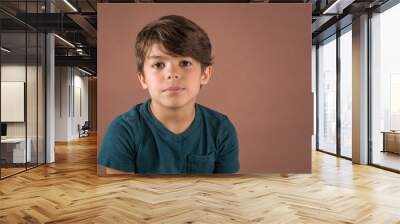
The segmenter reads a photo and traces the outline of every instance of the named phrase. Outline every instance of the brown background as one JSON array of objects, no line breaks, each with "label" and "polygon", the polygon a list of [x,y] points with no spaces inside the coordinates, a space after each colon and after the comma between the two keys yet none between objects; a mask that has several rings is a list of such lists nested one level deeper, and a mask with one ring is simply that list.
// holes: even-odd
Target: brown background
[{"label": "brown background", "polygon": [[[137,33],[148,23],[164,15],[175,14],[187,17],[202,27],[208,34],[212,43],[215,60],[212,79],[201,91],[197,102],[227,115],[236,127],[239,136],[241,173],[276,173],[280,172],[297,173],[311,173],[311,140],[313,124],[312,116],[311,71],[311,4],[266,4],[262,3],[236,4],[207,4],[203,3],[191,4],[160,4],[154,3],[132,4],[99,4],[98,17],[98,150],[100,147],[105,129],[113,117],[128,110],[133,106],[147,99],[148,93],[142,89],[136,75],[136,64],[134,54],[134,44]],[[103,172],[100,167],[99,174]]]}]

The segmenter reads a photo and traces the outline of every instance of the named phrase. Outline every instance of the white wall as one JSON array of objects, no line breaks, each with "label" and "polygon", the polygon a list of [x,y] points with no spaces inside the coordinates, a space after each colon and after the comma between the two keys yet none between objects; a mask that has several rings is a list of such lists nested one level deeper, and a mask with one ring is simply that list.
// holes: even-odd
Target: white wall
[{"label": "white wall", "polygon": [[[78,128],[78,124],[83,125],[88,119],[88,80],[87,76],[83,76],[84,74],[75,68],[69,67],[56,67],[55,100],[55,118],[56,122],[55,141],[67,141],[79,138]],[[79,108],[81,104],[81,113]]]},{"label": "white wall", "polygon": [[69,106],[68,103],[69,98],[68,93],[68,89],[70,81],[69,72],[68,74],[69,69],[66,67],[56,67],[55,70],[55,141],[68,141],[68,116],[69,118],[68,109]]},{"label": "white wall", "polygon": [[[74,84],[73,82],[74,88],[74,94],[73,98],[75,102],[74,103],[74,107],[72,111],[76,113],[72,113],[73,117],[72,122],[72,126],[71,135],[75,138],[77,138],[79,134],[77,128],[78,124],[83,125],[85,121],[88,121],[88,77],[86,76],[82,77],[80,71],[77,75],[77,70],[74,70],[75,73],[74,78]],[[78,110],[81,109],[81,111]]]}]

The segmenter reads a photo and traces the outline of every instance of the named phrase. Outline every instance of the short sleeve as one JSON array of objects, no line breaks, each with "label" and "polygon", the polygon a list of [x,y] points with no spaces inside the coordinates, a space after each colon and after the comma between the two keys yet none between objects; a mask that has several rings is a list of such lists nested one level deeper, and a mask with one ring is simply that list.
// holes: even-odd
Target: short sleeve
[{"label": "short sleeve", "polygon": [[239,157],[239,145],[236,130],[234,126],[227,117],[226,117],[217,138],[217,156],[214,173],[234,173],[238,172],[240,168]]},{"label": "short sleeve", "polygon": [[111,122],[108,127],[104,136],[99,155],[97,159],[97,163],[110,168],[126,172],[135,172],[135,162],[136,154],[134,138],[134,134],[132,130],[125,120],[124,122],[122,115],[120,115]]}]

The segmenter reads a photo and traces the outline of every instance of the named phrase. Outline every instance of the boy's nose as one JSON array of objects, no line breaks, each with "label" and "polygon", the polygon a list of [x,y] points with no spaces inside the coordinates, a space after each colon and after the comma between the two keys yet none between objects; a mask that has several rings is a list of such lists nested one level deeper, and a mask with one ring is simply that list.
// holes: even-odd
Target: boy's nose
[{"label": "boy's nose", "polygon": [[167,78],[168,80],[172,79],[176,79],[180,78],[179,69],[179,67],[173,64],[172,63],[169,67],[168,65],[167,72]]},{"label": "boy's nose", "polygon": [[169,73],[168,75],[168,79],[178,79],[179,77],[180,76],[176,73]]}]

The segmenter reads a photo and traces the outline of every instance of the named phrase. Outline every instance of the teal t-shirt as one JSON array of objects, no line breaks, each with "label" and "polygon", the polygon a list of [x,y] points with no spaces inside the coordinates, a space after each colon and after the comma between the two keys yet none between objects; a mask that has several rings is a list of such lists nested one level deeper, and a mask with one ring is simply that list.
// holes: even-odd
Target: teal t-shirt
[{"label": "teal t-shirt", "polygon": [[128,111],[118,116],[110,123],[104,136],[97,162],[104,166],[122,171],[146,174],[186,174],[234,173],[240,170],[239,159],[239,155],[238,140],[235,128],[227,116],[199,104],[195,103],[195,117],[191,124],[184,132],[177,134],[174,133],[164,126],[153,114],[150,107],[151,99],[149,99],[145,102],[137,105]]}]

